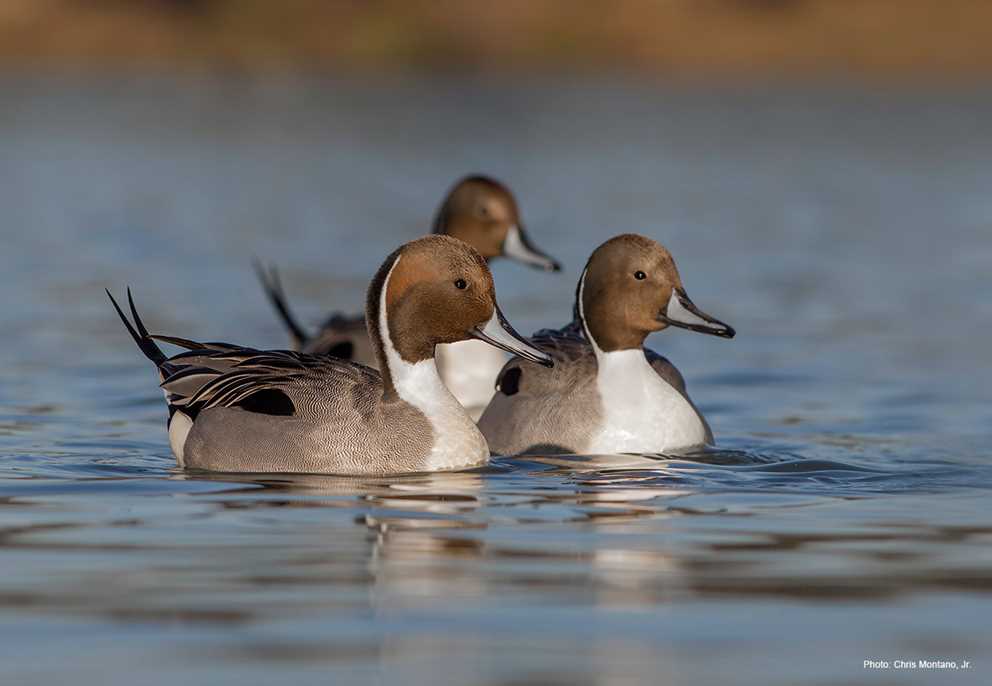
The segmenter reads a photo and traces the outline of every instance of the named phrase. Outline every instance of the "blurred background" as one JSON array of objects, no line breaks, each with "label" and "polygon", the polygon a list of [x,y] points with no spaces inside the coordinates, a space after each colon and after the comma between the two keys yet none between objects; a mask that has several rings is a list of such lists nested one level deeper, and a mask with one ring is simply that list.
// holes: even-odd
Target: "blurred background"
[{"label": "blurred background", "polygon": [[0,57],[10,64],[62,67],[276,69],[503,71],[624,69],[659,75],[707,76],[850,75],[897,78],[986,75],[992,54],[987,38],[992,9],[982,0],[598,0],[576,3],[563,0],[512,0],[500,3],[403,0],[288,0],[276,3],[263,0],[4,0],[0,9]]},{"label": "blurred background", "polygon": [[[861,668],[867,657],[973,659],[989,654],[992,382],[988,352],[992,331],[992,3],[981,0],[735,0],[431,2],[282,0],[0,0],[0,641],[0,672],[14,683],[188,683],[312,678],[434,684],[440,673],[462,683],[631,683],[880,684],[887,677]],[[670,247],[694,303],[738,330],[733,341],[668,330],[648,341],[678,364],[717,437],[719,450],[687,459],[540,465],[508,460],[486,472],[387,480],[194,477],[174,469],[154,372],[123,330],[102,291],[133,285],[138,306],[152,331],[266,347],[289,345],[250,268],[254,256],[277,265],[300,318],[312,326],[332,310],[356,311],[374,269],[398,244],[427,232],[438,203],[456,178],[476,172],[494,175],[515,191],[533,242],[565,264],[558,275],[503,261],[492,264],[501,307],[520,332],[567,322],[578,274],[592,249],[616,232],[643,232]],[[934,683],[934,672],[903,671],[897,683]],[[988,670],[954,674],[954,683],[989,683]]]}]

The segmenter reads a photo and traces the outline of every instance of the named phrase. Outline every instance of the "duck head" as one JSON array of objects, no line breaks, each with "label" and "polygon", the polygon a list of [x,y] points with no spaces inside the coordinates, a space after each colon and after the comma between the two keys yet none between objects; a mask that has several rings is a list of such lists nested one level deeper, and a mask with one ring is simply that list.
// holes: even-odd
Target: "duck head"
[{"label": "duck head", "polygon": [[622,234],[603,243],[591,255],[579,282],[576,305],[587,335],[600,352],[609,352],[641,347],[647,334],[673,326],[730,339],[736,334],[732,327],[699,310],[688,297],[671,254],[657,242],[636,234]]},{"label": "duck head", "polygon": [[450,190],[436,216],[434,223],[434,233],[448,235],[463,240],[477,250],[482,257],[488,260],[499,257],[506,257],[545,271],[560,271],[560,264],[531,243],[522,223],[515,198],[507,187],[494,179],[479,175],[464,177]]},{"label": "duck head", "polygon": [[366,318],[382,371],[388,369],[390,364],[414,365],[433,358],[436,345],[476,338],[528,360],[551,366],[551,358],[517,333],[505,319],[496,302],[492,276],[484,259],[472,247],[461,241],[447,236],[432,235],[407,243],[388,257],[374,278],[368,292]]}]

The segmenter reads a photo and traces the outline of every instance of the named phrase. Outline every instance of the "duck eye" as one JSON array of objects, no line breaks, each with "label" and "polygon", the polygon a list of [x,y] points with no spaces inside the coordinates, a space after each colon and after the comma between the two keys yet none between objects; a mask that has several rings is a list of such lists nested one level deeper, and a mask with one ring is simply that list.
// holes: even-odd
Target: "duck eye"
[{"label": "duck eye", "polygon": [[643,280],[646,278],[646,274],[642,271],[641,270],[637,270],[634,274],[635,279],[639,280]]},{"label": "duck eye", "polygon": [[463,290],[467,288],[467,283],[464,279],[458,278],[454,283],[455,287],[459,289],[459,290]]}]

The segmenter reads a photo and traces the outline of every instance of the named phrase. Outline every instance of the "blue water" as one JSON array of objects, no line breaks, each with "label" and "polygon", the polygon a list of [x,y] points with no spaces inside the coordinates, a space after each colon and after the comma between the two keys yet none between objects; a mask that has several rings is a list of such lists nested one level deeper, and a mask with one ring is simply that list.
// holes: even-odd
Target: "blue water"
[{"label": "blue water", "polygon": [[[992,383],[992,283],[992,96],[938,85],[881,91],[833,86],[701,87],[609,80],[379,80],[6,76],[0,78],[0,564],[0,681],[17,684],[333,683],[789,684],[988,683],[992,602]],[[384,479],[183,474],[170,455],[154,371],[135,349],[101,291],[130,285],[152,330],[277,348],[288,344],[250,272],[253,255],[277,262],[297,310],[311,323],[333,308],[353,309],[385,253],[427,230],[435,205],[455,177],[474,170],[494,174],[514,188],[535,241],[567,266],[559,277],[496,262],[497,298],[521,332],[566,321],[580,267],[595,245],[614,233],[638,230],[670,247],[693,301],[739,331],[732,342],[671,330],[650,340],[682,369],[719,442],[716,450],[668,459],[648,456],[500,459],[481,471]],[[864,660],[970,660],[973,668],[950,671],[863,669]]]}]

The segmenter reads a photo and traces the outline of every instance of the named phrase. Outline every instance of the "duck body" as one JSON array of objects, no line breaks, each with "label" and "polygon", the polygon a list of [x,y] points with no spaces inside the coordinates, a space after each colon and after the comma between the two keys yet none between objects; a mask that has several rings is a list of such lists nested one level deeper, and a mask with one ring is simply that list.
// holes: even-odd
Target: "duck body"
[{"label": "duck body", "polygon": [[[442,383],[434,358],[435,345],[477,337],[543,364],[551,364],[549,356],[533,348],[509,327],[496,305],[491,275],[483,259],[468,245],[449,237],[431,236],[408,243],[388,257],[369,287],[366,314],[368,333],[381,371],[327,355],[312,355],[291,351],[264,351],[222,343],[200,343],[179,338],[148,334],[129,296],[133,326],[114,300],[115,309],[141,350],[156,365],[169,408],[169,441],[179,465],[186,468],[233,472],[297,472],[372,475],[461,469],[485,464],[491,452],[473,420]],[[155,341],[186,347],[187,351],[167,358]]]},{"label": "duck body", "polygon": [[[200,395],[192,406],[188,396],[172,393],[174,412],[170,421],[170,439],[174,436],[173,426],[188,426],[186,437],[178,435],[172,445],[180,467],[225,472],[287,472],[367,475],[460,469],[481,465],[488,461],[489,451],[483,436],[449,393],[445,393],[432,362],[428,362],[408,381],[435,387],[420,398],[441,400],[420,405],[415,398],[382,402],[383,382],[376,370],[328,356],[309,356],[288,351],[214,350],[210,348],[170,359],[182,373],[184,361],[193,361],[202,372],[214,365],[217,375],[194,392]],[[215,404],[237,376],[264,389],[232,405]],[[284,408],[260,396],[282,394]],[[182,377],[176,382],[165,381],[163,387],[168,393],[181,383]],[[275,369],[280,373],[277,381],[270,376]],[[291,412],[285,406],[285,399],[293,406]]]},{"label": "duck body", "polygon": [[499,372],[497,391],[478,423],[493,452],[499,454],[538,454],[567,453],[590,454],[623,452],[654,453],[701,445],[712,442],[712,434],[706,421],[689,398],[682,375],[666,358],[648,349],[630,350],[607,354],[603,366],[576,323],[562,329],[538,331],[531,338],[532,342],[550,355],[556,364],[552,369],[533,369],[513,359]]},{"label": "duck body", "polygon": [[643,346],[647,334],[675,325],[727,338],[734,336],[733,329],[696,309],[686,295],[670,253],[656,242],[634,234],[625,234],[609,240],[594,251],[578,283],[573,323],[562,329],[538,331],[531,340],[555,360],[553,370],[532,370],[512,359],[499,374],[496,393],[478,422],[493,451],[500,454],[543,453],[658,453],[695,448],[713,441],[709,426],[688,395],[682,375],[668,360]]}]

